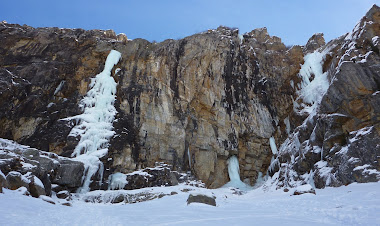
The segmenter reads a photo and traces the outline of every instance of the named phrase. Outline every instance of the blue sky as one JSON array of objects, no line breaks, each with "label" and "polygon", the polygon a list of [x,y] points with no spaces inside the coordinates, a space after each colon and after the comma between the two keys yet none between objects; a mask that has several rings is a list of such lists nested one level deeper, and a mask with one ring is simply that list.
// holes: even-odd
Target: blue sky
[{"label": "blue sky", "polygon": [[371,6],[376,3],[380,6],[380,0],[265,0],[208,0],[189,0],[185,1],[157,0],[134,1],[126,0],[95,0],[89,1],[75,0],[58,1],[50,0],[2,0],[0,7],[0,20],[5,20],[12,23],[26,24],[35,27],[55,27],[97,29],[113,29],[117,33],[124,33],[130,38],[144,38],[150,41],[162,41],[169,38],[177,39],[223,25],[240,28],[240,34],[261,27],[267,27],[269,34],[279,36],[286,45],[296,44],[304,45],[313,33],[324,32],[326,41],[350,31]]}]

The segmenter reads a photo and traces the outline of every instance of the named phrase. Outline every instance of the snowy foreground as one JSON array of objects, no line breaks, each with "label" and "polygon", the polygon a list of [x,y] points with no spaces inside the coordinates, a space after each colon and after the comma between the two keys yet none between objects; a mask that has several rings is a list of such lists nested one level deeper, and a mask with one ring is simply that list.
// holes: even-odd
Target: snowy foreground
[{"label": "snowy foreground", "polygon": [[[5,189],[4,194],[0,194],[0,225],[356,225],[360,224],[367,225],[380,225],[380,182],[364,184],[354,184],[337,188],[328,188],[321,190],[316,190],[316,194],[305,194],[291,197],[290,192],[276,191],[265,192],[260,188],[241,195],[234,194],[234,190],[226,188],[211,190],[183,185],[168,187],[153,188],[155,192],[171,193],[175,190],[178,194],[135,204],[100,204],[86,203],[82,201],[72,201],[72,207],[64,206],[59,204],[53,205],[42,200],[22,195],[18,192]],[[217,207],[194,203],[187,205],[186,201],[189,193],[198,193],[216,196]],[[186,188],[194,190],[187,192],[181,192]],[[152,191],[152,188],[138,190],[141,191]]]}]

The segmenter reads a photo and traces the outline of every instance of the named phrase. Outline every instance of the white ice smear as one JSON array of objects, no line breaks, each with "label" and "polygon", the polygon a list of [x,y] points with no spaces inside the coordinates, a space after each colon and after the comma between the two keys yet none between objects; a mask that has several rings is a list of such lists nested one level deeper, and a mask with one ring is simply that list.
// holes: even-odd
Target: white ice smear
[{"label": "white ice smear", "polygon": [[83,186],[80,190],[80,192],[85,192],[89,191],[89,186],[91,182],[91,177],[100,169],[101,174],[103,165],[99,159],[107,154],[109,140],[114,134],[112,122],[113,123],[116,112],[114,105],[114,103],[116,96],[116,88],[117,84],[111,74],[111,70],[118,62],[121,57],[121,53],[112,49],[106,60],[104,70],[91,80],[90,89],[85,97],[80,101],[80,106],[84,112],[80,115],[74,116],[66,119],[66,120],[75,119],[78,123],[70,132],[69,136],[80,137],[80,141],[74,150],[72,157],[74,157],[85,164],[85,175],[83,179]]},{"label": "white ice smear", "polygon": [[316,51],[305,56],[304,59],[304,63],[301,68],[299,75],[302,79],[298,93],[298,98],[304,100],[302,101],[308,105],[302,104],[300,111],[302,113],[307,113],[309,114],[315,110],[318,105],[321,101],[329,86],[329,82],[327,76],[327,72],[323,73],[322,65],[325,56],[331,48],[327,48],[322,52]]},{"label": "white ice smear", "polygon": [[232,187],[237,188],[241,190],[247,191],[252,189],[252,187],[246,184],[240,180],[239,165],[239,164],[238,160],[236,156],[232,156],[227,160],[228,166],[228,173],[230,178],[230,182],[229,182],[222,187],[224,187],[229,188],[227,187]]},{"label": "white ice smear", "polygon": [[289,136],[291,129],[289,118],[290,117],[287,117],[284,119],[284,123],[286,126],[286,131]]},{"label": "white ice smear", "polygon": [[56,89],[55,88],[54,96],[59,92],[60,92],[62,88],[65,83],[65,80],[62,80]]},{"label": "white ice smear", "polygon": [[187,151],[188,157],[189,165],[190,171],[191,169],[191,157],[189,149],[189,147]]},{"label": "white ice smear", "polygon": [[110,190],[114,190],[123,189],[128,182],[127,179],[127,175],[119,172],[117,173],[115,173],[110,176],[109,188]]}]

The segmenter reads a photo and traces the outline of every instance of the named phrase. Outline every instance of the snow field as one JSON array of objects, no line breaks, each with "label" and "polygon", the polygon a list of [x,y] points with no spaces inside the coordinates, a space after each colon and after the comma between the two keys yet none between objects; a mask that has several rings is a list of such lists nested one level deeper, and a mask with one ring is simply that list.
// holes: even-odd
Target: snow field
[{"label": "snow field", "polygon": [[[380,182],[363,184],[353,184],[336,188],[316,189],[316,194],[305,194],[297,196],[291,195],[293,191],[285,192],[279,190],[266,192],[261,188],[249,191],[242,195],[237,195],[233,189],[223,188],[213,190],[182,185],[167,187],[148,188],[130,191],[120,191],[135,193],[143,191],[150,191],[168,193],[175,191],[178,195],[166,196],[160,199],[133,204],[101,204],[86,203],[82,201],[74,200],[71,207],[64,206],[59,204],[53,205],[40,199],[24,196],[18,192],[5,189],[4,194],[0,194],[0,225],[131,225],[260,225],[380,225]],[[216,197],[216,207],[195,203],[189,205],[185,204],[189,193],[212,195]],[[184,188],[193,189],[189,192],[181,192]],[[117,192],[115,191],[103,191],[107,192]]]}]

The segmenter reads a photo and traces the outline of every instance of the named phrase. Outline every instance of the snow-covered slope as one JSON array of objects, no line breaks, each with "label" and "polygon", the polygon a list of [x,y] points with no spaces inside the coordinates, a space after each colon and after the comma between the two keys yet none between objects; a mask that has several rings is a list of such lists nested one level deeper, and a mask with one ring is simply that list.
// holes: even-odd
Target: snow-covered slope
[{"label": "snow-covered slope", "polygon": [[[57,204],[53,205],[42,200],[23,196],[15,191],[5,190],[5,194],[0,194],[0,225],[122,225],[380,225],[380,182],[376,183],[356,184],[335,188],[317,189],[315,194],[306,194],[292,197],[290,192],[286,193],[282,191],[265,192],[261,189],[254,190],[242,195],[234,194],[234,190],[224,189],[211,190],[180,185],[172,187],[155,188],[154,191],[168,193],[175,191],[179,194],[156,199],[151,201],[133,204],[97,204],[74,201],[72,207]],[[180,192],[186,188],[194,189],[189,193],[206,193],[216,196],[217,207],[193,203],[187,206],[186,201],[189,192]]]}]

